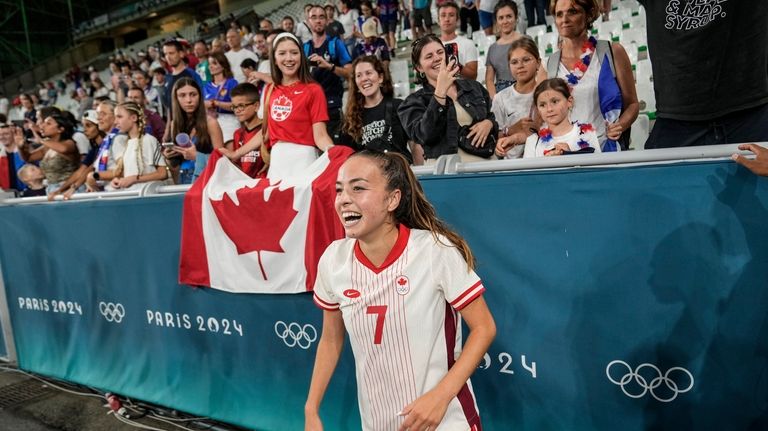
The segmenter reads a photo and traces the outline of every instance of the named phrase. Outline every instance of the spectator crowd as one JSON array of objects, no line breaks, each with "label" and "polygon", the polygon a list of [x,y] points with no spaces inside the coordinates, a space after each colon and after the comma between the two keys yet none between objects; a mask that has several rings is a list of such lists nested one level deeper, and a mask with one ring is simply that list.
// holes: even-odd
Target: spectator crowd
[{"label": "spectator crowd", "polygon": [[[610,11],[611,1],[581,0],[524,1],[528,26],[544,24],[548,15],[559,38],[547,60],[533,38],[518,32],[521,11],[513,0],[464,0],[460,2],[423,0],[339,0],[334,3],[306,4],[300,17],[286,16],[276,22],[258,17],[253,27],[230,17],[228,26],[220,19],[215,26],[201,25],[197,32],[204,37],[194,41],[172,38],[132,55],[121,53],[110,59],[108,83],[97,70],[73,68],[62,81],[41,83],[35,92],[20,94],[12,101],[0,96],[0,188],[16,190],[22,196],[70,196],[74,193],[131,189],[151,180],[188,185],[200,175],[212,151],[220,151],[252,177],[283,178],[297,174],[335,144],[402,153],[413,165],[432,164],[442,155],[458,154],[463,162],[623,151],[629,148],[629,132],[640,110],[630,58],[621,43],[595,39],[590,29]],[[390,66],[398,54],[397,31],[411,34],[410,63],[415,75],[415,89],[404,99],[396,98]],[[704,132],[711,119],[699,114],[691,116],[670,115],[664,124],[667,129],[680,126],[677,120],[698,122]],[[748,121],[766,121],[766,100],[751,103]],[[492,38],[484,57],[472,36]],[[57,104],[72,83],[70,106]],[[676,146],[658,137],[650,147]],[[765,128],[743,136],[759,141]],[[660,77],[673,83],[683,77]]]}]

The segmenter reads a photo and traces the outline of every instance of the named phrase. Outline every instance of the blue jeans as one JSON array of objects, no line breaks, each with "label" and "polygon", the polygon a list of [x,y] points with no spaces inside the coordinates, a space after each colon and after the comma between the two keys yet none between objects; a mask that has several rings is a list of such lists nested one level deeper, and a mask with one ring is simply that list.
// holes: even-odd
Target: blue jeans
[{"label": "blue jeans", "polygon": [[[546,24],[545,14],[546,2],[545,0],[525,0],[524,3],[528,24],[529,27]],[[535,17],[534,14],[534,9],[535,11]]]},{"label": "blue jeans", "polygon": [[509,87],[515,83],[515,81],[505,80],[497,80],[495,83],[495,87],[496,93],[497,93]]}]

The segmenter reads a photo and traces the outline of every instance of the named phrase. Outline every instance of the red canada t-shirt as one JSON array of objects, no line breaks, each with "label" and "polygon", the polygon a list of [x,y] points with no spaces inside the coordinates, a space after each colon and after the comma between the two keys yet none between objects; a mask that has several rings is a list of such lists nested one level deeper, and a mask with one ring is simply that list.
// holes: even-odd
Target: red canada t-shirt
[{"label": "red canada t-shirt", "polygon": [[[264,167],[264,163],[260,155],[260,151],[258,149],[249,152],[241,157],[238,164],[241,170],[252,178],[256,178],[265,177],[266,171],[259,175],[259,171]],[[235,131],[233,137],[233,150],[236,151],[241,147],[247,143],[259,133],[261,132],[261,126],[258,126],[251,130],[241,127]]]},{"label": "red canada t-shirt", "polygon": [[[270,149],[277,141],[284,141],[302,145],[315,146],[312,125],[315,123],[328,121],[327,105],[325,96],[321,87],[315,83],[304,83],[299,82],[286,86],[276,85],[270,96],[268,115],[268,132]],[[269,87],[265,87],[265,91],[269,92]]]}]

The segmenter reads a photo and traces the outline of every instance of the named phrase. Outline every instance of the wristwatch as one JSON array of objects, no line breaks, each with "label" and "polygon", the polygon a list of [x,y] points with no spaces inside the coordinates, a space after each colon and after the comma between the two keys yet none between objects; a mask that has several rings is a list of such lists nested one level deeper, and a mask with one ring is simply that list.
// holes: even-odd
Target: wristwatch
[{"label": "wristwatch", "polygon": [[98,171],[94,171],[92,176],[93,176],[94,179],[98,181],[99,179],[100,181],[100,176]]}]

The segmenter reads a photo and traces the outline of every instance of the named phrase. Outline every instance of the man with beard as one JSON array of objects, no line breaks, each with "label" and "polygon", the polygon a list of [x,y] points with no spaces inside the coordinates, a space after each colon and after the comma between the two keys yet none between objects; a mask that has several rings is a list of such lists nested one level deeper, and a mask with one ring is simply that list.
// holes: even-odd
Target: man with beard
[{"label": "man with beard", "polygon": [[313,34],[312,39],[304,43],[304,51],[310,63],[312,77],[323,89],[326,97],[329,119],[327,123],[328,134],[335,140],[342,117],[343,80],[349,77],[352,72],[351,58],[343,41],[337,37],[329,37],[326,32],[327,16],[322,6],[313,6],[309,13],[309,21]]},{"label": "man with beard", "polygon": [[179,41],[173,39],[165,42],[162,48],[165,59],[169,66],[171,71],[165,75],[164,92],[162,100],[164,111],[170,114],[171,110],[171,97],[173,86],[177,80],[185,76],[195,80],[202,88],[203,86],[198,75],[193,70],[186,66],[182,59],[185,53],[183,46]]}]

